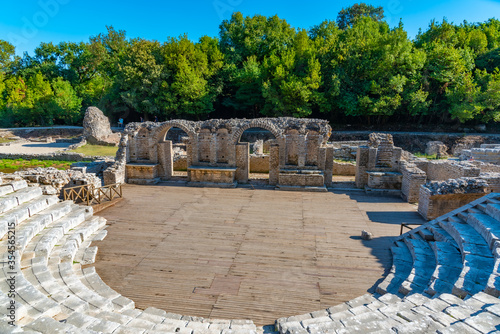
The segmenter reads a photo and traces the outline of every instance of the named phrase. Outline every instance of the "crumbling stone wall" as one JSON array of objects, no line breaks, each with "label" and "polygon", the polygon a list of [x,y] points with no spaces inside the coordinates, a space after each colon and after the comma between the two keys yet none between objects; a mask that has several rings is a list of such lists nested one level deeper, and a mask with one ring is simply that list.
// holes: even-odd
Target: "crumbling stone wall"
[{"label": "crumbling stone wall", "polygon": [[[445,160],[442,161],[438,160],[434,161],[432,160],[428,160],[417,165],[427,173],[427,179],[430,181],[439,181],[458,178],[463,177],[477,177],[480,173],[480,169],[469,163],[465,162],[460,162]],[[426,167],[421,166],[425,163]]]},{"label": "crumbling stone wall", "polygon": [[63,170],[59,170],[52,167],[46,168],[35,168],[21,171],[17,171],[11,174],[0,173],[2,179],[24,179],[30,184],[43,186],[45,194],[56,194],[62,197],[62,190],[66,188],[85,185],[97,187],[101,187],[102,183],[101,179],[94,173],[88,173],[73,169]]},{"label": "crumbling stone wall", "polygon": [[449,212],[469,203],[474,200],[483,196],[487,193],[487,189],[488,185],[486,181],[476,178],[459,178],[445,181],[431,181],[420,187],[420,191],[418,211],[425,219],[430,220],[434,219]]},{"label": "crumbling stone wall", "polygon": [[[389,172],[387,173],[399,172],[399,166],[402,156],[402,149],[394,146],[391,134],[377,133],[373,133],[369,135],[368,146],[359,146],[356,157],[356,187],[363,188],[368,185],[369,179],[368,172]],[[395,180],[400,178],[392,178]]]}]

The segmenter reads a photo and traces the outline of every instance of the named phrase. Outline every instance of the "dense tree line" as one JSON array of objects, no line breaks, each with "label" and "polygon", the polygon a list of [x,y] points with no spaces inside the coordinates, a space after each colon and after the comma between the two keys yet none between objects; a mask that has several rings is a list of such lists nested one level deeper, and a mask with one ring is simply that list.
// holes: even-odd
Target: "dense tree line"
[{"label": "dense tree line", "polygon": [[204,36],[197,42],[190,41],[187,36],[173,37],[163,43],[137,38],[128,40],[125,33],[107,26],[107,32],[91,38],[85,43],[64,42],[59,44],[43,43],[30,55],[14,57],[15,47],[0,39],[0,126],[19,126],[65,124],[78,124],[86,107],[96,105],[115,120],[122,116],[127,121],[158,118],[162,120],[173,118],[205,119],[211,117],[252,117],[271,116],[320,117],[336,122],[372,123],[379,124],[387,122],[438,123],[468,122],[473,123],[500,121],[500,21],[493,18],[483,23],[464,23],[457,25],[447,22],[431,22],[427,30],[418,34],[414,40],[409,39],[402,23],[392,29],[384,20],[383,9],[362,4],[341,10],[336,21],[325,21],[307,30],[292,28],[283,18],[258,16],[244,17],[240,12],[221,22],[219,38]]}]

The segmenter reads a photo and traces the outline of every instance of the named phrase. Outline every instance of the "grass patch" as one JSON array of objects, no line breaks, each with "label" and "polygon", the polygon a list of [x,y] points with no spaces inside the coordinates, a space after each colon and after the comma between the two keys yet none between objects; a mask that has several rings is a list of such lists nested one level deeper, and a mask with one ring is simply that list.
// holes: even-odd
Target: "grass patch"
[{"label": "grass patch", "polygon": [[108,146],[96,145],[86,144],[74,150],[69,151],[72,152],[81,153],[88,156],[109,156],[113,157],[115,156],[118,149],[118,147],[116,146]]},{"label": "grass patch", "polygon": [[13,139],[0,137],[0,144],[12,142],[14,141]]},{"label": "grass patch", "polygon": [[418,158],[425,158],[429,160],[445,160],[449,158],[447,157],[440,157],[438,158],[436,154],[432,155],[424,154],[426,153],[416,152],[418,153],[413,153],[414,156]]},{"label": "grass patch", "polygon": [[60,170],[65,170],[70,168],[70,166],[76,161],[70,161],[48,160],[40,160],[34,159],[30,160],[18,159],[0,159],[0,172],[11,173],[17,170],[24,169],[41,167],[43,168],[52,167],[56,168]]},{"label": "grass patch", "polygon": [[356,165],[356,161],[355,160],[343,159],[334,159],[334,162],[341,163],[349,163],[355,165]]}]

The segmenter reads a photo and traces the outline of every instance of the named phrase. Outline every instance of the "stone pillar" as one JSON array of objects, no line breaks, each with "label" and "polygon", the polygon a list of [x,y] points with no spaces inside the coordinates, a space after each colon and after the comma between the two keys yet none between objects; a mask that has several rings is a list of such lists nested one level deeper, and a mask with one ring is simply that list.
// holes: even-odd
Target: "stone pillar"
[{"label": "stone pillar", "polygon": [[166,141],[158,143],[158,152],[160,167],[160,177],[167,180],[171,178],[173,174],[173,156],[172,141]]},{"label": "stone pillar", "polygon": [[[276,140],[276,141],[278,144],[278,148],[279,152],[278,156],[278,160],[277,165],[278,163],[278,169],[280,168],[284,168],[286,164],[286,137],[282,137]],[[271,144],[270,149],[272,146]]]},{"label": "stone pillar", "polygon": [[159,159],[158,155],[159,155],[158,151],[158,147],[156,144],[154,136],[148,139],[148,149],[149,159],[151,162],[152,163],[159,163]]},{"label": "stone pillar", "polygon": [[367,175],[366,173],[368,165],[369,156],[370,148],[366,146],[359,146],[357,150],[356,161],[356,173],[355,177],[356,187],[360,188],[364,188],[367,183]]},{"label": "stone pillar", "polygon": [[298,148],[298,167],[304,167],[306,162],[307,150],[307,148],[306,135],[299,135],[297,136],[298,142],[297,144]]},{"label": "stone pillar", "polygon": [[332,147],[326,147],[325,154],[325,159],[324,178],[325,186],[327,187],[331,187],[332,185],[333,166],[334,152],[334,148]]},{"label": "stone pillar", "polygon": [[248,183],[250,166],[249,163],[249,143],[245,142],[246,143],[240,143],[236,145],[236,165],[237,169],[236,171],[235,178],[238,183]]},{"label": "stone pillar", "polygon": [[378,150],[379,149],[370,147],[368,153],[368,159],[366,165],[367,169],[369,169],[370,170],[375,168],[377,163]]},{"label": "stone pillar", "polygon": [[317,164],[318,169],[319,169],[323,171],[325,170],[326,156],[326,147],[320,147],[319,149],[318,147]]},{"label": "stone pillar", "polygon": [[277,185],[279,180],[280,158],[280,146],[276,145],[272,145],[271,147],[270,145],[269,162],[269,185]]},{"label": "stone pillar", "polygon": [[212,133],[211,135],[210,148],[210,165],[214,166],[215,165],[217,164],[217,135],[216,133]]}]

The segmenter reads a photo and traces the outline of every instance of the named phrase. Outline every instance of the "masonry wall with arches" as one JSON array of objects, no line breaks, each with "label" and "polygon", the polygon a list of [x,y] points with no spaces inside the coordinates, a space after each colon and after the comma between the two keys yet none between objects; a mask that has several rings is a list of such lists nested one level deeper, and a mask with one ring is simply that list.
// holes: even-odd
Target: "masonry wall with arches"
[{"label": "masonry wall with arches", "polygon": [[173,127],[182,129],[187,135],[185,140],[187,155],[188,181],[192,186],[200,185],[233,186],[237,183],[247,183],[250,166],[249,153],[249,143],[239,141],[244,131],[251,128],[262,128],[270,131],[275,138],[271,143],[269,153],[269,184],[280,186],[316,186],[321,187],[328,186],[331,182],[332,165],[326,156],[333,156],[333,148],[326,144],[331,132],[331,128],[326,120],[314,119],[278,118],[259,118],[257,119],[215,119],[196,122],[184,120],[175,120],[159,123],[148,122],[128,124],[124,135],[128,137],[126,156],[126,181],[132,183],[149,183],[171,179],[173,172],[173,158],[172,141],[166,139],[168,131]]}]

